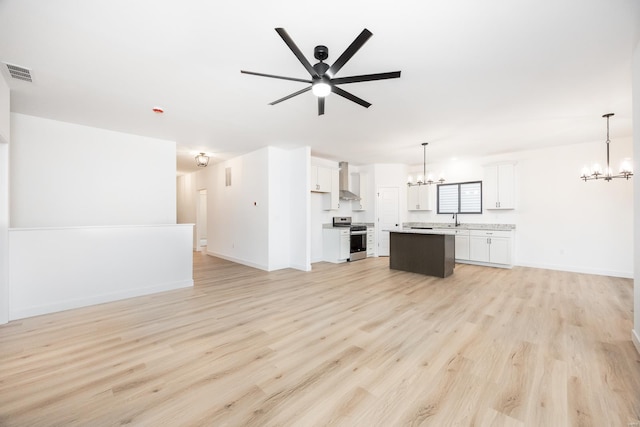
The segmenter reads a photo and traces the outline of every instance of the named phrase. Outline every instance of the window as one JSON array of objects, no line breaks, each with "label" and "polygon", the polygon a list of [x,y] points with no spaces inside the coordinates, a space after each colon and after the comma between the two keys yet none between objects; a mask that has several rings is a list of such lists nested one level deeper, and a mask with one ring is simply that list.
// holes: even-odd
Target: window
[{"label": "window", "polygon": [[475,181],[475,182],[440,184],[437,187],[437,214],[457,213],[470,214],[482,214],[482,181]]}]

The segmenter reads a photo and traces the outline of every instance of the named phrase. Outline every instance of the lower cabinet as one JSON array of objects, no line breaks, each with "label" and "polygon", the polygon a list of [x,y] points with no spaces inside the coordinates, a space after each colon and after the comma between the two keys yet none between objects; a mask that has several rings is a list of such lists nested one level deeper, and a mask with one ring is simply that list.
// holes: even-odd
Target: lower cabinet
[{"label": "lower cabinet", "polygon": [[342,228],[327,228],[323,229],[323,261],[335,263],[346,262],[350,257],[350,230],[347,226]]},{"label": "lower cabinet", "polygon": [[367,247],[367,257],[371,257],[375,256],[375,231],[374,227],[367,227],[367,243],[366,241]]},{"label": "lower cabinet", "polygon": [[470,231],[468,229],[450,228],[445,229],[434,229],[434,231],[444,234],[455,234],[455,261],[464,261],[469,259],[469,235]]},{"label": "lower cabinet", "polygon": [[469,260],[486,263],[511,265],[511,231],[492,231],[470,230],[469,235]]}]

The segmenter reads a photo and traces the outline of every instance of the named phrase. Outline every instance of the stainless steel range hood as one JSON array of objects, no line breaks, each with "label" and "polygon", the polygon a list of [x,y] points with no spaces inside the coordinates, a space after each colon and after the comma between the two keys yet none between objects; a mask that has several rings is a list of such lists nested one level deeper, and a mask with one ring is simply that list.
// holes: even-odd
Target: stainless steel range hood
[{"label": "stainless steel range hood", "polygon": [[361,199],[359,196],[349,191],[349,167],[347,162],[339,162],[339,198],[342,200],[350,200],[357,201]]}]

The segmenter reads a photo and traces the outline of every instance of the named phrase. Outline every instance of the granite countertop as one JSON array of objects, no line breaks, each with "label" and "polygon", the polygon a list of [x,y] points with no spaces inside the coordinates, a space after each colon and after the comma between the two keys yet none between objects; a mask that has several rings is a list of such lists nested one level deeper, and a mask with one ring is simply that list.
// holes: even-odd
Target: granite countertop
[{"label": "granite countertop", "polygon": [[454,235],[456,234],[454,229],[448,230],[450,229],[420,229],[405,228],[398,230],[382,230],[387,231],[392,233],[415,234],[425,234],[446,235]]},{"label": "granite countertop", "polygon": [[463,223],[456,227],[451,223],[425,222],[411,222],[407,223],[403,223],[403,229],[409,229],[412,227],[423,227],[427,228],[430,227],[434,229],[447,229],[480,230],[505,231],[515,230],[515,224],[503,224],[469,223]]}]

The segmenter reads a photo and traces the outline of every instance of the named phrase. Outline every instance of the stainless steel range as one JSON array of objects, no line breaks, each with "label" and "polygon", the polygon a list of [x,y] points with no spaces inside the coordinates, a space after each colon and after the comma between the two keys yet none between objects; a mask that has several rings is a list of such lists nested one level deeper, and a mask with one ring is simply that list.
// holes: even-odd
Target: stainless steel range
[{"label": "stainless steel range", "polygon": [[352,217],[333,217],[333,227],[350,227],[350,256],[349,261],[353,261],[363,259],[367,257],[367,246],[366,248],[367,238],[366,233],[368,228],[363,224],[352,224]]}]

